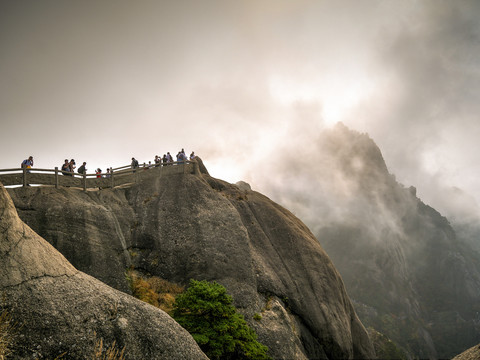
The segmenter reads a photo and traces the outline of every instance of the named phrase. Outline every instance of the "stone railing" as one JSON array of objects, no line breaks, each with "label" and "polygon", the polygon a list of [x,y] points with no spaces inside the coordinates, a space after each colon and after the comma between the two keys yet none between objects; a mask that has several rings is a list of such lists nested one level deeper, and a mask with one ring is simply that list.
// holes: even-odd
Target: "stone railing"
[{"label": "stone railing", "polygon": [[187,160],[182,162],[175,162],[166,164],[152,165],[143,164],[134,170],[128,165],[111,169],[111,173],[93,174],[84,174],[64,172],[55,167],[55,169],[23,168],[7,169],[0,169],[0,182],[5,186],[10,186],[19,185],[23,186],[38,185],[50,185],[56,188],[60,186],[75,187],[79,187],[86,191],[89,188],[111,188],[127,184],[135,183],[144,178],[150,176],[160,176],[172,174],[200,174],[198,163],[194,161]]}]

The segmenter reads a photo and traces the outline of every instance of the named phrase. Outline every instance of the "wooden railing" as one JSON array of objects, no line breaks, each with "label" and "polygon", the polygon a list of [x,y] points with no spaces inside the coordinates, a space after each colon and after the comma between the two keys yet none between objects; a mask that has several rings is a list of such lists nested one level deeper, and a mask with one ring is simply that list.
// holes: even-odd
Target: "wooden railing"
[{"label": "wooden railing", "polygon": [[53,169],[25,168],[0,169],[0,182],[5,186],[9,186],[20,185],[24,186],[37,185],[51,185],[57,188],[60,186],[75,187],[79,187],[86,191],[89,188],[111,188],[127,184],[135,183],[144,178],[150,176],[161,176],[171,174],[185,173],[200,174],[198,164],[195,160],[186,160],[182,162],[175,162],[164,164],[141,164],[137,169],[132,169],[130,165],[112,168],[110,173],[94,174],[83,174],[60,171],[57,166]]}]

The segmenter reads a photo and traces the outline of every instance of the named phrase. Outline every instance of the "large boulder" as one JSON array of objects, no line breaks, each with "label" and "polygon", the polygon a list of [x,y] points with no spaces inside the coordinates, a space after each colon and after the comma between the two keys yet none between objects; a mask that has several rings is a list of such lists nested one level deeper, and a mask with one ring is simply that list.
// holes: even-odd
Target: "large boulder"
[{"label": "large boulder", "polygon": [[118,349],[125,348],[125,354],[130,359],[207,359],[189,334],[164,312],[110,287],[96,279],[76,269],[53,247],[19,219],[15,208],[5,188],[0,183],[0,277],[0,291],[4,294],[2,308],[7,311],[16,325],[14,342],[11,346],[13,359],[40,358],[52,359],[59,357],[71,359],[79,359],[92,358],[95,346],[101,339],[106,349],[115,342]]},{"label": "large boulder", "polygon": [[375,354],[367,333],[356,315],[339,274],[318,242],[307,227],[290,212],[259,193],[210,177],[205,170],[194,174],[164,174],[161,168],[154,168],[139,182],[128,187],[84,192],[80,189],[44,187],[18,188],[9,190],[21,217],[61,252],[78,268],[120,289],[128,291],[124,276],[124,267],[130,266],[147,275],[154,275],[186,286],[191,278],[199,280],[214,280],[225,286],[234,299],[235,304],[259,334],[259,340],[270,348],[270,354],[277,359],[373,358]]}]

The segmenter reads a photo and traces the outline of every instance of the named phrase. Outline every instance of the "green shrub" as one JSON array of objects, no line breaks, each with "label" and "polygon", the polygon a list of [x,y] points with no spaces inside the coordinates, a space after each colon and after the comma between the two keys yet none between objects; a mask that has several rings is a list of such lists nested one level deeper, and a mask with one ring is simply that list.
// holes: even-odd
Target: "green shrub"
[{"label": "green shrub", "polygon": [[256,334],[248,325],[241,314],[237,313],[235,308],[232,304],[233,300],[227,293],[225,287],[215,282],[199,281],[191,280],[188,290],[184,293],[177,296],[173,312],[173,318],[181,325],[189,331],[200,347],[210,359],[271,359],[267,354],[268,348],[258,342]]},{"label": "green shrub", "polygon": [[262,317],[260,314],[256,313],[255,313],[253,317],[254,320],[259,321],[263,318]]}]

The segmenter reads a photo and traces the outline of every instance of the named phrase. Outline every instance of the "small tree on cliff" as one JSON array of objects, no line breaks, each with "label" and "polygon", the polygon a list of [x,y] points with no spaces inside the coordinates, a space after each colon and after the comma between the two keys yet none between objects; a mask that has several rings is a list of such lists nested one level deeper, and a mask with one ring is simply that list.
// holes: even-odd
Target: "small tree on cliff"
[{"label": "small tree on cliff", "polygon": [[227,293],[225,287],[215,282],[199,281],[191,280],[188,290],[176,298],[173,314],[174,319],[182,326],[189,331],[200,347],[210,359],[271,359],[267,354],[268,348],[258,342],[256,334],[248,325],[241,314],[237,313],[235,308],[232,304],[233,300]]}]

